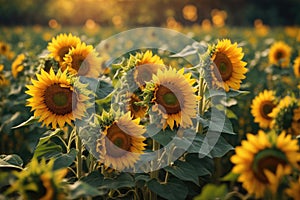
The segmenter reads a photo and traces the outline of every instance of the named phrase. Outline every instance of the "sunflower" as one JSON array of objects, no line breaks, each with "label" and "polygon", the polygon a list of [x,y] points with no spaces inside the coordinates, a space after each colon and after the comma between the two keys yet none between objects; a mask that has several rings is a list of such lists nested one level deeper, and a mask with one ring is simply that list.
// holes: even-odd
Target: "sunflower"
[{"label": "sunflower", "polygon": [[35,157],[29,164],[23,171],[19,172],[15,172],[17,179],[7,191],[7,195],[13,192],[17,192],[21,195],[22,199],[28,200],[32,199],[47,200],[54,200],[52,199],[62,200],[66,199],[66,194],[65,194],[62,181],[65,176],[67,172],[67,168],[56,170],[53,169],[54,159],[51,159],[47,164],[45,160],[46,159],[42,159],[40,164]]},{"label": "sunflower", "polygon": [[[293,120],[295,120],[295,123],[299,123],[297,122],[297,118],[299,118],[299,114],[297,110],[297,108],[299,108],[298,102],[296,98],[289,96],[287,96],[282,99],[281,99],[279,103],[272,111],[268,116],[272,118],[272,123],[271,121],[270,127],[278,132],[285,130],[289,133],[292,134],[299,134],[295,131],[295,133],[292,128],[292,126]],[[295,116],[294,115],[294,111],[296,111]],[[295,119],[293,119],[293,116],[295,117]]]},{"label": "sunflower", "polygon": [[275,42],[270,48],[269,55],[269,63],[271,64],[278,65],[284,68],[289,66],[292,49],[287,44],[282,41],[277,41],[279,42]]},{"label": "sunflower", "polygon": [[300,76],[300,56],[299,56],[294,60],[294,63],[293,67],[295,76],[299,78]]},{"label": "sunflower", "polygon": [[140,155],[142,154],[146,144],[143,143],[146,138],[142,135],[146,132],[144,126],[139,125],[139,118],[132,120],[130,112],[129,112],[122,116],[118,119],[113,121],[110,125],[106,126],[100,137],[97,141],[97,147],[96,151],[100,154],[100,162],[104,164],[107,167],[111,167],[120,171],[126,168],[133,168],[135,163],[139,160]]},{"label": "sunflower", "polygon": [[[247,134],[247,140],[242,141],[241,146],[236,147],[236,154],[231,157],[231,160],[235,165],[232,170],[233,173],[239,174],[238,181],[242,183],[243,187],[251,194],[254,194],[257,198],[263,197],[264,193],[268,190],[274,191],[274,188],[272,184],[277,184],[279,180],[274,180],[274,177],[281,178],[277,174],[285,175],[291,173],[292,167],[296,167],[300,159],[300,155],[298,152],[299,148],[296,139],[292,139],[292,135],[288,135],[284,132],[277,136],[273,131],[268,135],[262,131],[259,131],[257,135]],[[272,177],[270,173],[274,174]]]},{"label": "sunflower", "polygon": [[2,73],[3,69],[4,69],[4,65],[0,64],[0,86],[6,86],[10,83],[9,82]]},{"label": "sunflower", "polygon": [[212,56],[212,60],[215,64],[211,66],[212,68],[213,85],[224,88],[227,93],[230,88],[238,90],[240,87],[241,80],[247,78],[244,74],[248,71],[245,67],[247,63],[242,61],[244,54],[242,51],[242,48],[237,46],[237,43],[232,44],[230,40],[226,39],[222,39],[224,40],[219,40],[215,48],[216,48],[214,53]]},{"label": "sunflower", "polygon": [[174,123],[176,123],[176,126],[181,126],[185,128],[192,125],[192,118],[196,117],[197,100],[197,96],[195,94],[196,90],[193,86],[195,79],[191,79],[191,73],[185,74],[183,68],[178,71],[172,68],[170,68],[163,71],[159,70],[156,75],[153,75],[152,82],[147,83],[146,89],[150,92],[152,97],[151,102],[153,104],[152,109],[155,112],[159,112],[163,117],[163,129],[165,129],[168,125],[173,131]]},{"label": "sunflower", "polygon": [[3,42],[0,41],[0,55],[2,55],[6,56],[7,59],[11,59],[13,58],[14,54],[11,50],[9,45],[7,43]]},{"label": "sunflower", "polygon": [[64,57],[69,51],[72,47],[76,47],[76,45],[81,43],[81,39],[76,36],[74,36],[70,33],[69,35],[65,34],[61,34],[57,36],[55,37],[57,38],[52,38],[52,40],[48,45],[48,47],[47,47],[50,52],[50,56],[52,56],[56,61],[60,62],[60,63],[64,61]]},{"label": "sunflower", "polygon": [[12,74],[14,78],[17,78],[19,72],[23,71],[24,67],[23,63],[25,59],[25,54],[19,54],[12,64],[11,71],[12,69]]},{"label": "sunflower", "polygon": [[28,90],[25,92],[31,96],[33,96],[28,100],[28,106],[32,107],[30,111],[34,111],[34,116],[39,118],[39,122],[43,121],[43,125],[47,126],[51,123],[53,128],[57,128],[57,124],[61,128],[63,128],[66,122],[71,125],[71,121],[77,119],[81,119],[85,115],[85,111],[87,108],[86,101],[89,99],[86,95],[82,94],[70,84],[70,80],[67,76],[67,71],[61,72],[59,71],[56,75],[51,67],[49,74],[43,70],[37,76],[37,80],[32,80],[33,85],[27,85]]},{"label": "sunflower", "polygon": [[293,111],[293,115],[291,127],[292,130],[295,135],[300,135],[300,105],[299,107],[294,109]]},{"label": "sunflower", "polygon": [[135,93],[131,93],[126,96],[129,96],[128,109],[130,111],[133,118],[143,118],[145,115],[148,109],[148,106],[137,105],[136,103],[141,102],[141,100],[138,95],[134,94]]},{"label": "sunflower", "polygon": [[272,111],[275,106],[276,101],[275,100],[275,93],[274,91],[270,91],[266,90],[262,92],[257,96],[253,99],[251,107],[251,112],[254,117],[254,121],[260,124],[258,125],[262,128],[267,128],[269,127],[272,120],[273,119],[269,116],[267,115]]},{"label": "sunflower", "polygon": [[300,199],[300,176],[297,181],[290,182],[290,187],[287,189],[285,191],[288,196],[294,198],[292,199],[296,200]]},{"label": "sunflower", "polygon": [[77,47],[72,47],[69,52],[69,53],[65,55],[63,64],[62,65],[62,69],[65,70],[68,66],[68,70],[73,74],[77,74],[81,76],[84,76],[97,78],[99,75],[102,69],[102,63],[101,59],[95,51],[91,45],[86,45],[85,43],[81,43],[76,46]]},{"label": "sunflower", "polygon": [[157,55],[153,55],[152,51],[149,51],[149,50],[144,53],[138,53],[134,56],[131,56],[128,62],[128,66],[125,67],[126,71],[133,70],[133,74],[129,73],[131,77],[127,77],[128,81],[134,81],[142,90],[145,86],[146,82],[150,81],[152,79],[152,75],[157,73],[158,70],[161,70],[165,68],[163,60]]}]

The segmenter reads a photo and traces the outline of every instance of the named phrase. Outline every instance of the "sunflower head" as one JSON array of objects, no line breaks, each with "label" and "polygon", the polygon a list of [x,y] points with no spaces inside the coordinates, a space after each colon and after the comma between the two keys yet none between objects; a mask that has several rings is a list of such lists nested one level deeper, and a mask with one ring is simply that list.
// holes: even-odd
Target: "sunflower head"
[{"label": "sunflower head", "polygon": [[188,127],[192,125],[192,118],[196,117],[197,97],[195,94],[196,90],[193,86],[195,79],[192,79],[190,73],[184,74],[184,69],[178,70],[171,68],[161,71],[160,69],[157,74],[153,76],[152,82],[148,82],[145,90],[143,95],[145,96],[144,100],[149,102],[149,104],[152,104],[152,111],[159,113],[162,117],[163,130],[168,126],[173,130],[174,125],[179,126],[179,125],[184,128]]},{"label": "sunflower head", "polygon": [[72,47],[68,53],[64,56],[64,61],[62,65],[62,69],[65,70],[67,67],[71,74],[77,74],[81,76],[84,76],[97,78],[102,70],[102,61],[94,49],[92,45],[87,45],[84,43],[80,43],[73,47]]},{"label": "sunflower head", "polygon": [[47,47],[50,52],[50,56],[54,58],[56,61],[60,62],[60,63],[64,61],[64,57],[69,51],[72,47],[76,47],[76,45],[81,43],[81,39],[76,36],[74,36],[70,33],[69,35],[65,34],[60,34],[54,38],[52,38],[52,40],[48,45],[48,47]]},{"label": "sunflower head", "polygon": [[129,112],[124,115],[114,120],[111,124],[106,126],[104,130],[100,132],[100,136],[97,141],[97,145],[96,150],[99,154],[99,161],[106,166],[120,171],[125,169],[134,168],[135,163],[139,160],[140,156],[146,148],[144,143],[145,137],[142,135],[146,132],[144,126],[139,125],[139,118],[132,120],[130,112]]},{"label": "sunflower head", "polygon": [[28,200],[33,199],[48,200],[53,199],[62,200],[66,198],[66,195],[64,185],[62,181],[67,172],[67,168],[63,169],[55,170],[53,168],[54,160],[52,159],[47,164],[44,158],[39,163],[36,158],[33,158],[28,167],[22,171],[15,173],[17,179],[7,191],[8,194],[15,192],[17,192],[21,195],[22,199]]},{"label": "sunflower head", "polygon": [[71,125],[75,119],[81,119],[85,114],[86,109],[90,106],[88,103],[89,98],[88,96],[90,92],[85,89],[85,85],[80,84],[79,80],[71,80],[67,75],[67,71],[62,72],[58,71],[56,75],[51,67],[49,74],[42,69],[41,74],[37,74],[37,80],[32,79],[32,85],[27,85],[28,90],[25,92],[32,97],[27,100],[28,104],[27,105],[31,107],[31,111],[34,111],[34,116],[38,118],[40,122],[43,122],[43,125],[47,125],[52,124],[53,129],[57,127],[57,125],[62,129],[66,123]]},{"label": "sunflower head", "polygon": [[300,77],[300,56],[298,56],[294,61],[293,69],[294,71],[295,76],[298,78]]},{"label": "sunflower head", "polygon": [[272,64],[277,65],[283,67],[283,68],[288,67],[289,63],[290,63],[290,59],[292,51],[291,47],[287,45],[287,44],[282,41],[277,41],[279,42],[275,42],[270,48],[269,55],[269,63]]},{"label": "sunflower head", "polygon": [[145,86],[146,82],[150,81],[152,79],[152,75],[157,73],[158,70],[161,70],[165,68],[164,64],[161,58],[157,55],[153,55],[152,51],[149,51],[149,50],[144,53],[137,53],[135,56],[131,55],[128,61],[127,60],[127,65],[123,67],[123,68],[126,73],[127,74],[126,79],[128,83],[136,85],[140,88],[143,89]]},{"label": "sunflower head", "polygon": [[244,54],[241,47],[238,47],[237,43],[232,44],[230,40],[226,39],[222,39],[224,40],[219,40],[215,48],[212,58],[213,63],[212,68],[213,85],[224,88],[226,92],[231,88],[237,90],[240,88],[240,84],[242,80],[246,78],[245,74],[247,71],[246,67],[246,62],[242,61]]},{"label": "sunflower head", "polygon": [[18,74],[18,73],[22,72],[24,68],[25,54],[21,53],[23,54],[19,54],[16,58],[12,64],[11,68],[13,77],[16,78],[17,78]]},{"label": "sunflower head", "polygon": [[276,100],[275,93],[274,91],[270,91],[266,90],[262,92],[257,96],[253,99],[251,107],[251,112],[254,118],[255,123],[259,123],[259,126],[262,128],[267,128],[269,127],[272,120],[272,119],[269,115],[272,111],[276,104]]},{"label": "sunflower head", "polygon": [[288,135],[284,132],[278,135],[273,132],[267,134],[260,130],[257,135],[247,134],[247,140],[242,141],[241,146],[236,147],[236,154],[230,158],[235,165],[232,170],[233,173],[239,174],[238,181],[242,182],[243,186],[250,194],[254,194],[257,198],[263,197],[264,193],[268,191],[275,192],[282,176],[286,175],[291,173],[292,168],[297,166],[297,162],[299,162],[300,158],[298,143],[296,139],[292,139],[291,135]]},{"label": "sunflower head", "polygon": [[299,107],[300,107],[297,99],[293,97],[289,96],[287,96],[282,99],[281,99],[279,103],[272,111],[269,115],[272,119],[270,126],[278,133],[284,130],[291,134],[299,135],[299,129],[294,131],[293,128],[298,128],[296,127],[300,125],[298,123],[299,113]]},{"label": "sunflower head", "polygon": [[4,42],[1,42],[0,40],[0,55],[2,55],[6,56],[7,59],[12,59],[14,57],[14,53],[11,51],[10,46],[10,45]]}]

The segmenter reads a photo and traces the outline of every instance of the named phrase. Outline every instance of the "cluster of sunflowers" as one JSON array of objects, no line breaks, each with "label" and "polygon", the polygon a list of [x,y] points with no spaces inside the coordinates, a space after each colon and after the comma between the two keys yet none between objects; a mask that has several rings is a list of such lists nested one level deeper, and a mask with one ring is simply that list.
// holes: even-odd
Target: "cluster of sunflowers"
[{"label": "cluster of sunflowers", "polygon": [[[246,136],[246,140],[241,141],[241,146],[235,147],[236,155],[232,156],[231,160],[235,165],[232,170],[233,173],[238,174],[238,180],[251,196],[252,193],[256,198],[273,199],[300,199],[300,188],[299,163],[300,159],[298,139],[300,132],[300,115],[299,86],[296,81],[299,76],[299,56],[295,58],[293,65],[291,67],[291,62],[292,48],[282,41],[276,42],[270,47],[268,57],[270,66],[266,69],[268,73],[267,75],[270,80],[276,81],[280,84],[270,84],[271,89],[266,89],[258,94],[252,101],[251,108],[251,113],[254,118],[254,122],[258,123],[260,129],[257,135],[249,133]],[[287,76],[287,73],[292,81],[279,80]]]},{"label": "cluster of sunflowers", "polygon": [[[42,53],[37,61],[27,54],[20,53],[11,64],[11,79],[0,64],[0,87],[15,89],[8,92],[9,98],[15,98],[21,91],[20,100],[22,107],[26,101],[27,112],[21,113],[16,109],[12,119],[23,118],[23,123],[11,125],[14,131],[36,132],[37,142],[33,147],[32,156],[28,157],[24,169],[22,159],[16,155],[0,155],[0,166],[16,172],[0,175],[1,190],[8,198],[39,199],[77,199],[83,197],[154,199],[160,198],[171,199],[182,199],[193,198],[201,193],[196,199],[222,198],[227,199],[235,197],[273,199],[299,199],[300,184],[299,171],[300,154],[297,138],[300,128],[299,82],[295,87],[295,82],[285,78],[277,82],[287,84],[286,88],[272,82],[286,76],[290,71],[292,49],[283,42],[274,43],[268,53],[270,67],[266,70],[269,89],[259,93],[251,102],[251,112],[254,122],[258,124],[260,129],[257,134],[248,133],[235,150],[235,154],[229,160],[225,155],[234,148],[226,141],[235,132],[229,120],[231,112],[230,105],[236,97],[247,92],[241,91],[242,83],[251,69],[247,68],[242,47],[228,39],[218,40],[215,44],[201,45],[201,50],[187,47],[180,52],[170,58],[171,53],[145,49],[132,51],[117,58],[109,58],[98,49],[86,44],[83,39],[71,34],[59,34],[48,43],[47,50]],[[222,179],[241,183],[245,191],[241,189],[232,191],[232,185],[217,185],[207,184],[208,177],[219,180],[222,174],[212,175],[222,168],[220,158],[233,162],[232,173]],[[196,56],[198,65],[185,67],[178,66],[177,57]],[[292,71],[296,80],[300,75],[300,56],[294,59]],[[19,79],[26,83],[23,87],[19,86]],[[18,132],[20,143],[24,136]],[[0,133],[6,130],[0,126]],[[5,57],[10,58],[6,52]]]}]

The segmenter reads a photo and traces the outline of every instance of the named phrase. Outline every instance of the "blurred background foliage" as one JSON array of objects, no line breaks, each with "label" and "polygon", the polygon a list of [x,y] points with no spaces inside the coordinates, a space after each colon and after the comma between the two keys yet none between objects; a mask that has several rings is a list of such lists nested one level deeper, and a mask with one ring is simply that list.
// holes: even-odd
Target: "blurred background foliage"
[{"label": "blurred background foliage", "polygon": [[266,24],[270,26],[300,25],[300,0],[254,0],[250,1],[246,0],[184,0],[153,0],[149,1],[131,0],[66,0],[62,1],[58,0],[0,0],[0,24],[5,25],[30,25],[34,24],[54,26],[63,25],[83,25],[87,23],[90,25],[111,26],[111,25],[118,26],[132,27],[143,26],[164,26],[175,21],[183,25],[189,25],[207,23],[222,24],[222,21],[231,26],[252,26],[256,19],[261,19]]}]

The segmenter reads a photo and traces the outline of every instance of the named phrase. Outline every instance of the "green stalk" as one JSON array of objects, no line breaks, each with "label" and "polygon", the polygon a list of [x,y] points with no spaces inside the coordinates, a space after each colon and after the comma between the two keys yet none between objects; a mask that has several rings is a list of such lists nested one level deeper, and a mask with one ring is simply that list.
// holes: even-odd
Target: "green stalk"
[{"label": "green stalk", "polygon": [[[151,179],[153,179],[153,178],[157,180],[158,180],[159,170],[155,170],[154,172],[154,169],[151,169],[150,176]],[[155,151],[159,150],[160,146],[159,143],[157,143],[153,138],[152,142],[153,140],[152,150]],[[157,200],[157,194],[151,191],[149,191],[149,199],[152,200]],[[154,165],[154,164],[152,161],[152,168]],[[158,157],[159,159],[159,154]],[[158,152],[157,153],[158,155]]]},{"label": "green stalk", "polygon": [[[204,98],[205,87],[205,83],[203,75],[201,72],[202,72],[202,69],[199,75],[199,81],[198,92],[198,96],[201,98],[198,104],[198,113],[200,117],[202,117],[204,113],[204,111],[203,107],[205,99]],[[197,133],[201,133],[203,132],[203,128],[201,123],[200,122],[199,120],[197,123],[197,129],[196,127]]]},{"label": "green stalk", "polygon": [[77,178],[80,179],[82,175],[82,142],[77,132],[76,134],[76,145],[77,155],[76,170]]}]

